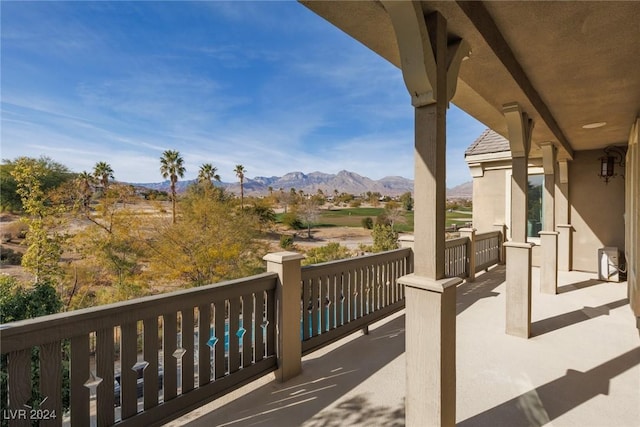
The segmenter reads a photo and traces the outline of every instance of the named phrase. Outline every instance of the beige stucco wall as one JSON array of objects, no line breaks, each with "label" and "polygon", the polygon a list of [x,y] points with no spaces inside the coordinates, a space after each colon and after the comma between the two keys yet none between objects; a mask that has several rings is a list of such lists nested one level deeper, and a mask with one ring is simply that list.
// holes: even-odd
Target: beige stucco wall
[{"label": "beige stucco wall", "polygon": [[575,152],[574,160],[569,165],[569,197],[571,213],[571,224],[575,230],[573,236],[573,269],[593,272],[597,272],[597,249],[606,246],[614,246],[623,250],[625,241],[624,232],[624,212],[625,204],[624,181],[624,170],[617,164],[614,171],[620,175],[612,179],[606,184],[598,175],[600,162],[599,158],[604,154],[601,150]]},{"label": "beige stucco wall", "polygon": [[494,224],[505,223],[505,185],[506,179],[505,170],[487,170],[482,177],[477,177],[473,179],[473,227],[480,233],[494,230]]}]

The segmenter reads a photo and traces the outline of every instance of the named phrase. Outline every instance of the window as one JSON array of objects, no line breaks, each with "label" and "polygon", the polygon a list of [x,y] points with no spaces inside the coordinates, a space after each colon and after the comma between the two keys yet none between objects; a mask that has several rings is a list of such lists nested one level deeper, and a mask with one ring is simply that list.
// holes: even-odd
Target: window
[{"label": "window", "polygon": [[527,238],[539,238],[539,233],[543,228],[543,199],[544,175],[529,175],[528,182],[527,231]]}]

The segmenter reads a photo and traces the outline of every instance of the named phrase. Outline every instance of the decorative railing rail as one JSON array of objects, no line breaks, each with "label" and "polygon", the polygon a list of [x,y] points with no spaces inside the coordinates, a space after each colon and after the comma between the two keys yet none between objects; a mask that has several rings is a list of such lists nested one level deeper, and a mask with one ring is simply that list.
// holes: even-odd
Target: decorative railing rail
[{"label": "decorative railing rail", "polygon": [[468,248],[470,240],[466,237],[459,237],[461,238],[450,239],[445,242],[445,275],[448,277],[458,277],[463,278],[468,276],[469,266],[468,260],[469,248]]},{"label": "decorative railing rail", "polygon": [[[14,412],[32,405],[32,350],[39,349],[39,395],[44,400],[35,415],[48,415],[48,420],[41,420],[39,426],[61,426],[63,419],[62,408],[63,360],[70,361],[70,423],[74,426],[152,425],[188,412],[252,379],[276,369],[275,332],[275,293],[278,277],[274,272],[187,290],[0,325],[2,353],[7,355],[9,425],[31,425],[30,413]],[[95,341],[95,357],[90,354],[90,342]]]},{"label": "decorative railing rail", "polygon": [[487,268],[500,262],[500,256],[502,244],[502,235],[500,231],[494,231],[492,232],[488,232],[475,235],[475,273]]},{"label": "decorative railing rail", "polygon": [[398,278],[413,271],[411,260],[411,250],[407,248],[343,260],[302,267],[302,320],[301,324],[302,350],[304,354],[351,333],[404,307],[404,287],[397,282]]},{"label": "decorative railing rail", "polygon": [[475,229],[468,228],[464,228],[459,230],[461,237],[445,241],[445,276],[450,277],[458,277],[473,281],[476,273],[498,263],[503,262],[502,256],[503,233],[500,231],[495,231],[476,234]]}]

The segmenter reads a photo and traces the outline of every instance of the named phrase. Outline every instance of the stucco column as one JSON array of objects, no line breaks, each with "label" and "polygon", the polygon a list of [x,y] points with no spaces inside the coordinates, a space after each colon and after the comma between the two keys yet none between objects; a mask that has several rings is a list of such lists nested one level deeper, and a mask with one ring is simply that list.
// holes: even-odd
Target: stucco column
[{"label": "stucco column", "polygon": [[[399,282],[405,285],[406,305],[406,409],[405,422],[407,426],[454,426],[456,411],[456,317],[456,285],[462,281],[458,278],[448,279],[444,278],[446,162],[446,113],[449,101],[453,96],[462,59],[469,51],[467,44],[459,38],[448,34],[444,17],[436,12],[425,17],[420,2],[383,1],[381,1],[391,19],[400,53],[402,73],[415,110],[414,193],[415,205],[414,239],[414,273],[400,278]],[[456,41],[448,45],[448,38]]]},{"label": "stucco column", "polygon": [[541,241],[541,247],[542,251],[541,255],[540,278],[540,291],[549,294],[557,294],[558,274],[558,232],[555,231],[555,189],[556,149],[554,145],[550,143],[544,143],[540,145],[543,156],[544,182],[543,201],[543,230],[539,233]]},{"label": "stucco column", "polygon": [[569,190],[569,179],[568,172],[569,164],[567,159],[558,159],[558,166],[556,176],[555,196],[556,220],[556,231],[558,231],[558,271],[572,271],[572,229],[570,217]]},{"label": "stucco column", "polygon": [[406,407],[406,426],[441,425],[455,426],[455,375],[456,353],[455,343],[456,329],[456,286],[462,279],[444,279],[445,222],[445,164],[445,143],[446,101],[432,104],[415,108],[415,131],[414,196],[415,202],[414,243],[414,273],[398,280],[405,286],[406,304],[406,370],[407,374]]},{"label": "stucco column", "polygon": [[632,127],[630,134],[626,158],[625,185],[625,231],[626,235],[625,250],[627,270],[628,294],[632,311],[636,318],[637,326],[640,333],[640,214],[640,117],[638,117]]},{"label": "stucco column", "polygon": [[267,271],[278,273],[278,282],[275,295],[276,301],[276,324],[277,344],[276,349],[278,368],[275,375],[278,382],[284,382],[298,375],[301,371],[302,348],[300,335],[301,315],[301,265],[300,260],[305,257],[297,253],[287,251],[268,254],[262,258],[267,262]]},{"label": "stucco column", "polygon": [[554,231],[539,231],[542,252],[541,256],[540,277],[540,292],[548,294],[557,294],[558,276],[558,237],[559,233]]},{"label": "stucco column", "polygon": [[526,338],[530,338],[531,322],[531,295],[532,291],[531,280],[532,244],[528,243],[522,243],[510,241],[504,244],[507,250],[506,287],[506,333],[517,337]]},{"label": "stucco column", "polygon": [[533,121],[528,118],[527,114],[522,112],[518,104],[509,104],[502,107],[507,124],[512,159],[511,216],[512,241],[505,243],[506,253],[506,333],[527,339],[530,335],[531,313],[531,280],[532,244],[527,242],[528,159]]},{"label": "stucco column", "polygon": [[513,157],[512,162],[511,201],[511,233],[512,241],[523,243],[527,241],[527,211],[528,193],[528,157]]}]

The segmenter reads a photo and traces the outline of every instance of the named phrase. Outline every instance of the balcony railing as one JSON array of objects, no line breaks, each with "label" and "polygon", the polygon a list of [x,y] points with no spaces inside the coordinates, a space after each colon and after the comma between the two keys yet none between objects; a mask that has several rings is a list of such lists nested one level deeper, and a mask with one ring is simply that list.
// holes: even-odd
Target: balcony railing
[{"label": "balcony railing", "polygon": [[498,263],[504,262],[502,249],[503,239],[503,233],[500,231],[495,231],[476,234],[474,229],[466,229],[464,228],[460,230],[461,237],[445,241],[445,275],[448,277],[458,277],[472,280],[478,272]]},{"label": "balcony railing", "polygon": [[[157,425],[177,417],[277,368],[282,361],[276,358],[279,334],[302,339],[301,352],[307,353],[360,329],[404,307],[404,288],[396,279],[413,272],[413,255],[410,248],[304,267],[299,267],[299,257],[281,256],[282,269],[250,277],[177,292],[0,325],[1,350],[8,364],[2,368],[8,379],[8,401],[1,402],[5,420],[12,426],[31,425],[30,412],[16,412],[32,406],[32,370],[39,370],[40,414],[56,414],[55,418],[40,421],[40,426],[60,426],[69,422],[73,425]],[[447,275],[470,277],[478,270],[500,261],[501,232],[468,235],[462,230],[463,237],[446,243]],[[298,320],[278,325],[280,297],[301,305]],[[63,417],[62,388],[68,379],[70,394],[70,407]],[[32,356],[37,348],[39,359],[33,363]]]},{"label": "balcony railing", "polygon": [[[62,425],[63,344],[70,344],[70,421],[73,426],[89,426],[94,415],[98,426],[111,426],[118,420],[120,425],[144,425],[157,423],[194,409],[250,380],[276,368],[274,332],[275,293],[278,277],[274,272],[153,297],[150,297],[1,325],[2,353],[8,356],[8,377],[9,409],[4,414],[10,425],[31,425],[30,413],[15,412],[32,405],[31,374],[33,348],[39,348],[39,391],[43,401],[37,414],[54,414],[55,418],[40,421],[41,426]],[[90,353],[90,342],[95,340],[95,356]]]},{"label": "balcony railing", "polygon": [[501,261],[501,251],[503,240],[502,235],[500,231],[494,231],[475,235],[475,240],[474,244],[475,248],[475,273],[487,268]]},{"label": "balcony railing", "polygon": [[398,278],[413,271],[411,263],[411,250],[407,248],[382,253],[304,267],[302,269],[302,349],[305,354],[326,344],[349,334],[404,307],[404,287],[397,282]]},{"label": "balcony railing", "polygon": [[470,239],[466,237],[460,237],[458,238],[452,239],[445,241],[445,275],[448,277],[457,277],[464,278],[468,276],[469,270],[469,262],[468,255],[470,252],[469,247]]}]

